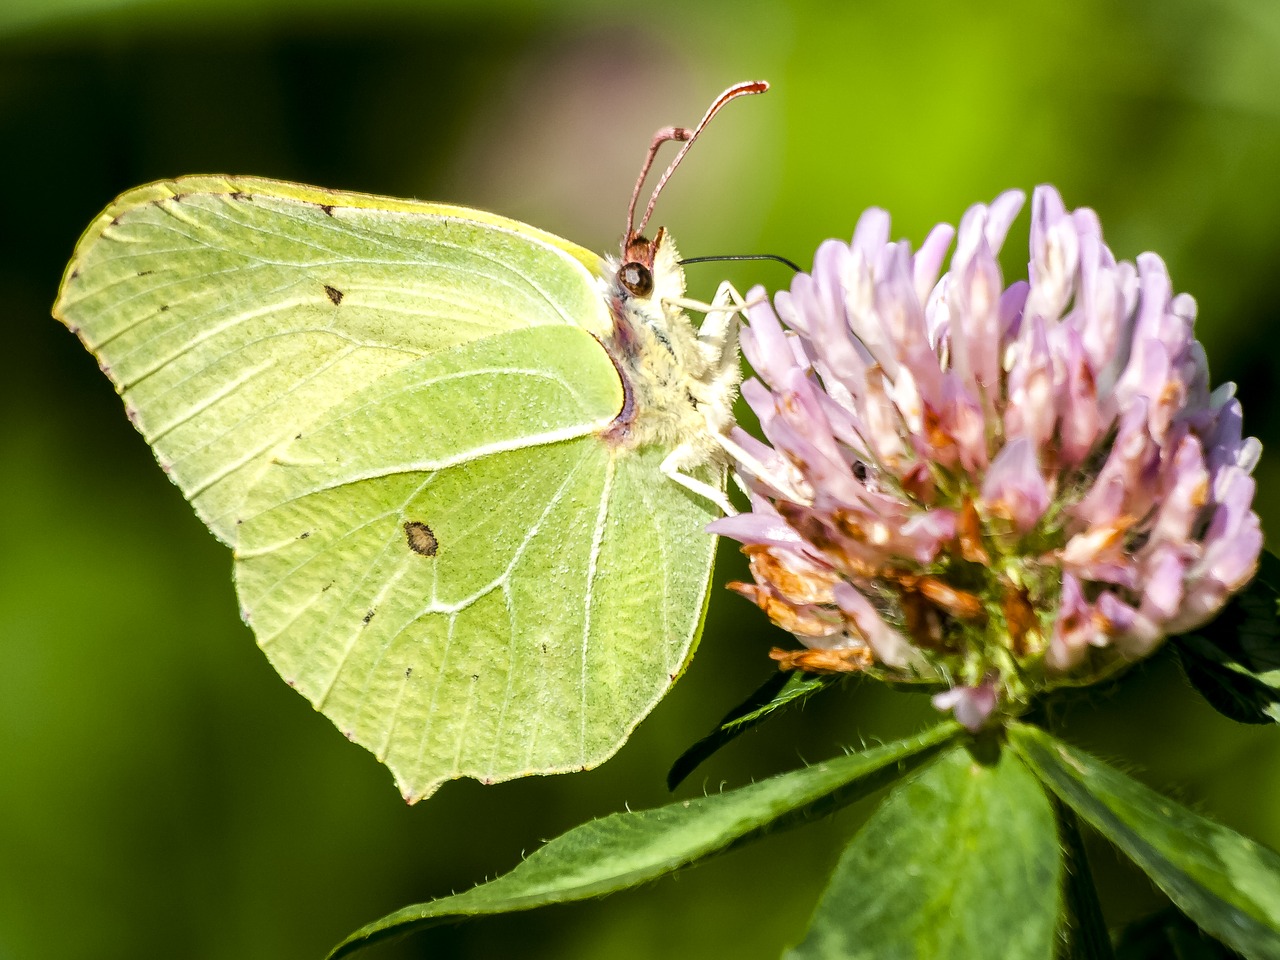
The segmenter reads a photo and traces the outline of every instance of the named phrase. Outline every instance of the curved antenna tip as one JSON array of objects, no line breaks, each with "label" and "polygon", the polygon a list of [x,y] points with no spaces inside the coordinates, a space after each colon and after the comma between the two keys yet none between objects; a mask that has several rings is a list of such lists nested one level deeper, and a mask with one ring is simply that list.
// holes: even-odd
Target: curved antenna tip
[{"label": "curved antenna tip", "polygon": [[[769,83],[764,80],[752,80],[734,84],[717,96],[697,125],[692,129],[680,127],[666,127],[655,133],[635,187],[628,210],[627,227],[623,242],[624,259],[628,247],[634,238],[643,232],[650,218],[657,200],[665,185],[697,138],[713,117],[729,102],[741,96],[763,93],[769,89]],[[680,141],[682,146],[659,180],[652,193],[638,225],[635,224],[635,210],[639,194],[650,170],[659,147],[667,141]]]}]

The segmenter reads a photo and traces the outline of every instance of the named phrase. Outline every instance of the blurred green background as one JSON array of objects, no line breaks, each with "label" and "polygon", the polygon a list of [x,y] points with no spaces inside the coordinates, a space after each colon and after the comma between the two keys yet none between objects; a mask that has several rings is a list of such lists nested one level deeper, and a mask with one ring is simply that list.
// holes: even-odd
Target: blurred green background
[{"label": "blurred green background", "polygon": [[[765,651],[782,642],[748,603],[717,588],[701,652],[685,678],[614,761],[591,773],[486,787],[458,781],[414,809],[402,804],[387,772],[279,681],[237,617],[228,556],[155,465],[90,356],[47,314],[78,233],[115,194],[139,182],[186,173],[245,173],[492,208],[604,251],[615,247],[635,171],[654,128],[695,121],[713,95],[734,80],[769,78],[772,92],[731,106],[693,153],[657,209],[687,255],[772,251],[806,263],[820,239],[850,235],[860,210],[877,203],[894,214],[896,234],[920,241],[929,226],[1009,187],[1056,182],[1069,204],[1096,207],[1118,256],[1154,249],[1166,256],[1177,288],[1196,295],[1215,380],[1239,381],[1249,430],[1280,450],[1277,269],[1280,253],[1280,6],[1269,0],[1073,4],[830,2],[589,3],[396,2],[9,0],[0,6],[0,290],[7,343],[0,395],[0,958],[315,958],[351,929],[401,905],[456,890],[508,869],[537,844],[590,817],[663,803],[666,766],[772,670]],[[446,928],[371,952],[371,957],[772,957],[800,936],[825,878],[866,805],[655,885],[598,902]],[[1221,720],[1190,693],[1176,669],[1159,661],[1080,701],[1067,730],[1074,739],[1274,848],[1280,846],[1280,733]],[[677,796],[738,784],[926,723],[926,703],[855,686],[744,738],[702,768]],[[1115,923],[1159,907],[1161,898],[1116,855],[1099,845],[1093,854]],[[1264,528],[1280,522],[1279,460],[1268,454],[1257,472]],[[761,264],[732,272],[737,283],[787,283],[786,272]],[[723,270],[695,267],[693,293],[708,297]],[[720,580],[744,575],[736,550],[724,550]],[[1025,240],[1013,240],[1010,266],[1024,260]]]}]

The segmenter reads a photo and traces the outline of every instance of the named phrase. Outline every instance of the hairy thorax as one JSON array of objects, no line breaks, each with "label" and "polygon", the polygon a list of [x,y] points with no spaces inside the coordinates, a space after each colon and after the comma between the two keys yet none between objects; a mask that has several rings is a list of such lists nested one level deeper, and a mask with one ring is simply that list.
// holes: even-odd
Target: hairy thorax
[{"label": "hairy thorax", "polygon": [[733,426],[732,407],[740,378],[735,325],[726,314],[710,313],[700,335],[680,306],[686,286],[674,244],[665,233],[659,232],[654,262],[652,291],[646,296],[635,295],[617,280],[618,261],[609,260],[603,291],[613,316],[613,333],[603,341],[623,380],[625,395],[623,408],[604,437],[610,442],[628,450],[655,444],[678,449],[680,467],[690,467],[726,459],[716,438]]}]

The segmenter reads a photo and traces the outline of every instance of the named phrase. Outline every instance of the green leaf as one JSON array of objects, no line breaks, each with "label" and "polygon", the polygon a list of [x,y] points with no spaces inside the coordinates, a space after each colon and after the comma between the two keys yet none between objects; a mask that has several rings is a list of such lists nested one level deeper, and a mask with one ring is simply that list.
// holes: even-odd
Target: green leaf
[{"label": "green leaf", "polygon": [[1116,960],[1234,960],[1240,956],[1217,940],[1207,936],[1184,914],[1175,908],[1170,907],[1126,927],[1116,944],[1115,953]]},{"label": "green leaf", "polygon": [[976,762],[967,750],[956,746],[916,778],[897,787],[846,850],[818,907],[806,940],[788,955],[795,960],[918,958],[987,958],[1051,960],[1060,901],[1061,860],[1049,797],[1014,754],[1006,750],[991,766]]},{"label": "green leaf", "polygon": [[1280,958],[1280,856],[1229,829],[1199,815],[1082,752],[1063,744],[1044,732],[1024,724],[1009,727],[1010,742],[1043,781],[1070,807],[1138,864],[1184,913],[1203,929],[1250,958]]},{"label": "green leaf", "polygon": [[1175,638],[1174,644],[1189,680],[1219,712],[1239,722],[1252,723],[1280,723],[1280,558],[1264,550],[1257,576],[1214,620],[1190,634]]},{"label": "green leaf", "polygon": [[744,701],[726,714],[713,731],[696,742],[677,759],[668,773],[667,782],[668,789],[673,790],[703,762],[724,746],[765,719],[775,711],[793,703],[802,702],[841,678],[836,675],[811,674],[801,671],[776,672]]},{"label": "green leaf", "polygon": [[459,894],[403,908],[354,932],[331,952],[330,958],[345,956],[370,943],[440,923],[480,915],[503,913],[596,897],[643,883],[737,846],[765,832],[786,828],[831,812],[914,769],[960,731],[958,726],[948,721],[910,739],[832,760],[719,795],[674,803],[655,810],[614,814],[574,829],[543,846],[508,874]]}]

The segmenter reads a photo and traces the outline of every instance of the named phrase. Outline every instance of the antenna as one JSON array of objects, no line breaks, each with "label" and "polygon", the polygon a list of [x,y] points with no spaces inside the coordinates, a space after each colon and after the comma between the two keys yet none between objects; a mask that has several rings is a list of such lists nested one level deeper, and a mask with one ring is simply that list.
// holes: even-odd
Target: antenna
[{"label": "antenna", "polygon": [[[738,83],[725,90],[713,102],[700,122],[692,129],[681,127],[665,127],[655,133],[635,187],[628,210],[626,234],[623,243],[624,259],[630,242],[645,229],[661,191],[698,136],[716,114],[730,101],[741,96],[762,93],[770,86],[765,80]],[[684,144],[665,171],[652,192],[643,216],[637,226],[635,222],[635,212],[639,195],[661,145],[669,141],[678,141]]]},{"label": "antenna", "polygon": [[772,254],[732,254],[728,255],[712,255],[684,258],[679,261],[682,266],[692,264],[711,262],[734,261],[760,261],[764,260],[776,262],[786,266],[796,273],[804,272],[799,266],[789,259],[780,255]]}]

